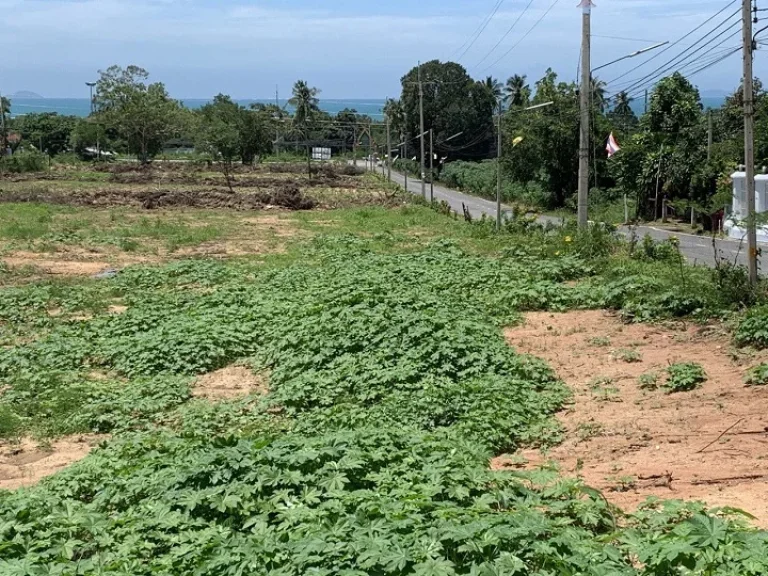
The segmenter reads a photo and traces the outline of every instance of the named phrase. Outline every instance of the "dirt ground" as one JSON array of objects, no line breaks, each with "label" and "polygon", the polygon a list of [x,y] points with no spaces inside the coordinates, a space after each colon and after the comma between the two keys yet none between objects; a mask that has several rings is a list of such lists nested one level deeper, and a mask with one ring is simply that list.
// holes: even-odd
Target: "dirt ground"
[{"label": "dirt ground", "polygon": [[236,212],[225,237],[196,245],[176,249],[170,252],[161,240],[139,238],[145,248],[154,252],[140,254],[121,250],[116,246],[104,245],[84,247],[76,245],[57,244],[51,249],[37,251],[25,250],[11,250],[0,257],[0,261],[12,269],[29,269],[39,276],[94,276],[105,271],[140,264],[158,264],[173,259],[193,257],[225,258],[285,252],[287,244],[292,240],[302,236],[302,232],[284,212],[250,216],[239,216]]},{"label": "dirt ground", "polygon": [[[588,484],[604,491],[608,500],[631,511],[649,497],[706,501],[712,507],[728,506],[743,509],[757,517],[756,524],[768,528],[768,388],[747,388],[742,381],[747,368],[766,360],[766,356],[734,350],[722,328],[678,324],[673,329],[654,325],[626,325],[603,311],[581,311],[562,314],[536,313],[527,315],[525,325],[505,331],[507,340],[517,350],[546,359],[574,392],[574,404],[558,416],[566,431],[566,441],[543,455],[539,450],[528,450],[494,459],[494,468],[531,467],[553,460],[565,473],[582,476]],[[664,389],[642,390],[637,377],[655,371],[663,385],[665,367],[675,362],[697,362],[704,367],[710,379],[695,391],[668,395]]]},{"label": "dirt ground", "polygon": [[82,459],[101,441],[102,437],[84,435],[59,439],[43,445],[30,439],[22,439],[19,443],[0,442],[0,489],[11,490],[36,484],[42,479],[58,472],[69,465]]},{"label": "dirt ground", "polygon": [[200,377],[197,381],[193,391],[194,396],[214,401],[229,400],[244,397],[254,392],[264,394],[268,393],[268,377],[264,374],[257,374],[242,366],[230,366]]}]

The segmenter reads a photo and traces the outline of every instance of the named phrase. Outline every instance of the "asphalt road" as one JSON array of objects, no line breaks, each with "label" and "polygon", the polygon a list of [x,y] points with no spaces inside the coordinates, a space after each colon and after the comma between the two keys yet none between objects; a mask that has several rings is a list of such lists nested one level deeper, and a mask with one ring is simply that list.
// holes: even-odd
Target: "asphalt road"
[{"label": "asphalt road", "polygon": [[[650,226],[636,226],[635,231],[640,239],[647,234],[656,240],[664,240],[674,236],[679,239],[681,252],[691,264],[698,265],[714,266],[715,260],[711,237],[674,232]],[[438,201],[446,201],[454,211],[461,215],[463,211],[463,204],[474,218],[479,218],[483,215],[496,219],[496,203],[488,200],[434,184],[434,198]],[[730,261],[737,261],[746,266],[746,239],[743,243],[730,239],[716,239],[715,244],[722,257]],[[408,177],[408,191],[417,195],[422,195],[421,180]],[[403,174],[392,171],[392,180],[401,186],[405,187]],[[541,216],[540,221],[558,223],[559,219],[548,216]],[[760,256],[760,270],[766,270],[762,264],[768,264],[765,256]],[[619,231],[627,236],[631,233],[629,228],[620,226]],[[370,164],[359,160],[358,166],[371,170]],[[427,199],[430,193],[430,184],[426,183]],[[380,173],[382,168],[374,165],[373,169]],[[502,206],[502,213],[509,211],[509,207]]]}]

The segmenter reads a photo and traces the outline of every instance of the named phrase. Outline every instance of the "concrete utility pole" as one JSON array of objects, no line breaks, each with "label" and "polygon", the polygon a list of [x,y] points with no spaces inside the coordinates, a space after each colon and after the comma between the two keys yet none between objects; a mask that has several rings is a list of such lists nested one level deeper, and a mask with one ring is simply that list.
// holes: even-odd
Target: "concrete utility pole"
[{"label": "concrete utility pole", "polygon": [[[407,162],[404,162],[404,168],[403,172],[404,176],[404,187],[406,192],[408,192],[408,162],[407,164],[408,145],[407,147],[408,141],[406,131],[404,128],[403,145],[403,159]],[[408,122],[407,113],[404,113],[404,124],[407,128]]]},{"label": "concrete utility pole", "polygon": [[590,114],[589,105],[591,85],[591,9],[594,5],[591,0],[582,0],[579,5],[582,9],[582,33],[581,66],[580,109],[580,137],[579,160],[578,191],[578,224],[580,228],[585,228],[588,224],[589,163],[590,135]]},{"label": "concrete utility pole", "polygon": [[430,169],[430,204],[434,203],[434,132],[431,128],[429,132],[430,136],[430,161],[429,165]]},{"label": "concrete utility pole", "polygon": [[357,166],[357,138],[356,123],[353,127],[353,164],[356,169]]},{"label": "concrete utility pole", "polygon": [[419,102],[420,114],[420,133],[421,161],[420,165],[421,173],[421,179],[422,197],[426,199],[425,165],[425,139],[424,118],[423,97],[424,99],[423,85],[421,75],[421,65],[419,61],[418,70]]},{"label": "concrete utility pole", "polygon": [[501,229],[502,219],[501,209],[502,191],[501,162],[502,152],[502,135],[501,126],[502,114],[501,105],[499,104],[497,128],[498,135],[497,146],[497,177],[496,212],[496,230],[498,233]]},{"label": "concrete utility pole", "polygon": [[708,111],[708,137],[707,156],[707,160],[711,161],[712,150],[713,144],[713,112],[710,108]]},{"label": "concrete utility pole", "polygon": [[645,90],[644,105],[644,113],[647,114],[648,110],[648,103],[649,93],[648,89]]},{"label": "concrete utility pole", "polygon": [[756,229],[755,198],[755,170],[754,147],[754,106],[753,83],[753,69],[752,0],[743,0],[743,82],[745,157],[746,189],[748,210],[747,225],[748,260],[750,284],[755,285],[758,279]]},{"label": "concrete utility pole", "polygon": [[390,120],[388,116],[386,117],[387,143],[386,161],[387,167],[387,178],[388,182],[391,182],[391,153],[392,149],[391,138],[391,131]]}]

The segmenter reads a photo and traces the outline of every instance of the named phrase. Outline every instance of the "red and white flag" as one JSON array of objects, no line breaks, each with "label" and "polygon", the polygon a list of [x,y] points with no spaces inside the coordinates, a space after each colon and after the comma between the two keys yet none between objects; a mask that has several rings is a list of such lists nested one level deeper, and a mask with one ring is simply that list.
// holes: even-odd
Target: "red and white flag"
[{"label": "red and white flag", "polygon": [[606,148],[607,153],[609,158],[613,157],[617,153],[621,150],[620,146],[615,138],[613,133],[610,133]]}]

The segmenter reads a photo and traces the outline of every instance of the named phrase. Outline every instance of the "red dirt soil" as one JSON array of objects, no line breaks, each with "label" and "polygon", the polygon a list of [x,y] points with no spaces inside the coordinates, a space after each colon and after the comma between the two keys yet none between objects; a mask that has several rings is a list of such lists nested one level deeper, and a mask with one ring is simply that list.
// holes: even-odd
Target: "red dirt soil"
[{"label": "red dirt soil", "polygon": [[[748,354],[732,349],[727,334],[718,327],[704,327],[678,324],[674,330],[656,325],[626,325],[603,311],[581,311],[562,314],[542,313],[528,314],[524,326],[506,330],[507,340],[516,350],[546,359],[574,392],[574,404],[558,416],[566,431],[566,441],[545,454],[533,449],[499,457],[492,462],[493,468],[533,467],[551,460],[559,464],[564,473],[579,475],[590,485],[603,490],[609,501],[631,511],[651,496],[669,499],[703,500],[713,507],[729,506],[743,509],[757,517],[756,524],[768,528],[768,388],[748,388],[742,383],[745,371],[766,358],[766,354]],[[704,367],[710,379],[693,392],[667,394],[664,389],[642,390],[637,382],[640,375],[657,371],[660,385],[665,381],[664,368],[675,362],[697,362]],[[627,362],[619,357],[620,350],[634,350],[642,356],[639,362]]]}]

